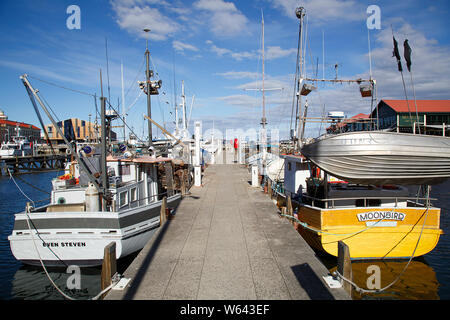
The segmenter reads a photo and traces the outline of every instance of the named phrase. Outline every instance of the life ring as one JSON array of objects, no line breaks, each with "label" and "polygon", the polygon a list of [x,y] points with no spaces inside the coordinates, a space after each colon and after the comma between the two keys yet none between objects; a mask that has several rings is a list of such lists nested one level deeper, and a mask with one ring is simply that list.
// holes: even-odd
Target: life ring
[{"label": "life ring", "polygon": [[65,153],[68,155],[71,155],[72,153],[71,149],[67,148],[69,149],[66,149]]}]

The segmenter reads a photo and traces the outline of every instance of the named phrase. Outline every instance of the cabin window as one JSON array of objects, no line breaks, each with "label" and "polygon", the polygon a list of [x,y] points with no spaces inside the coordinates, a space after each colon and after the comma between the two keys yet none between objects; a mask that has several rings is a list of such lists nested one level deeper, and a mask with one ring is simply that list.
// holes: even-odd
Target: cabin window
[{"label": "cabin window", "polygon": [[137,188],[132,188],[130,191],[130,202],[133,202],[137,200]]},{"label": "cabin window", "polygon": [[130,165],[120,165],[119,170],[120,174],[123,175],[130,175]]},{"label": "cabin window", "polygon": [[365,207],[363,206],[370,207],[377,207],[381,206],[381,200],[379,199],[357,199],[355,202],[355,206],[358,207]]},{"label": "cabin window", "polygon": [[126,191],[119,193],[119,207],[122,207],[128,204],[128,192]]},{"label": "cabin window", "polygon": [[288,162],[288,171],[291,171],[291,162]]}]

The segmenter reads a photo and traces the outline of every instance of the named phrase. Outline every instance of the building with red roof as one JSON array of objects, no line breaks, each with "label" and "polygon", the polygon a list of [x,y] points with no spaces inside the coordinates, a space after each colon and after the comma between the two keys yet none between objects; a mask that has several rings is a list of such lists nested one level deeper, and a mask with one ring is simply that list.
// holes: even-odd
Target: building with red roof
[{"label": "building with red roof", "polygon": [[391,128],[397,130],[397,132],[408,132],[419,131],[423,133],[441,135],[447,135],[450,128],[450,100],[386,100],[379,101],[378,108],[374,109],[371,115],[372,119],[378,119],[380,129],[386,129]]},{"label": "building with red roof", "polygon": [[352,131],[363,131],[370,130],[370,123],[371,119],[369,114],[360,113],[350,118],[344,119],[343,121],[334,123],[326,129],[328,133],[332,133]]},{"label": "building with red roof", "polygon": [[400,132],[412,133],[413,131],[428,134],[450,136],[450,100],[391,100],[385,99],[378,102],[378,107],[373,110],[371,114],[360,113],[354,116],[332,124],[327,130],[328,133],[332,133],[354,131],[363,131],[375,129],[377,121],[380,129],[384,130],[388,129]]},{"label": "building with red roof", "polygon": [[35,142],[40,140],[40,135],[41,129],[31,124],[16,121],[8,120],[8,117],[4,113],[4,112],[0,110],[0,144],[11,140],[13,136],[20,136],[28,138],[29,141]]}]

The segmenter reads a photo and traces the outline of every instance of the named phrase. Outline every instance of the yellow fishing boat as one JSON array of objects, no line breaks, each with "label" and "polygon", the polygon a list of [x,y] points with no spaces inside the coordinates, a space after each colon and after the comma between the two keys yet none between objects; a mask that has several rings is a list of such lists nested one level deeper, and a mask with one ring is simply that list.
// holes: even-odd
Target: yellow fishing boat
[{"label": "yellow fishing boat", "polygon": [[[345,183],[325,183],[314,185],[321,179],[309,178],[308,192],[302,196],[302,201],[296,203],[297,211],[297,217],[300,222],[297,228],[299,232],[311,246],[335,256],[338,252],[338,241],[343,241],[349,246],[351,259],[406,258],[421,256],[433,250],[437,243],[442,232],[440,228],[440,208],[433,207],[427,198],[409,198],[408,189],[401,186],[371,186],[353,185]],[[320,198],[313,197],[319,193],[323,193]],[[425,205],[418,202],[424,199]]]}]

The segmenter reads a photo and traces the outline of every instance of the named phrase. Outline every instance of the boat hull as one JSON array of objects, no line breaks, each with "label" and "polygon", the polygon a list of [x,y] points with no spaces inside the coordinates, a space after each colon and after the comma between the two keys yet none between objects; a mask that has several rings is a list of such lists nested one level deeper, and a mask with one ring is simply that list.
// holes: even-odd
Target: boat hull
[{"label": "boat hull", "polygon": [[[119,259],[142,249],[151,237],[154,231],[160,224],[160,218],[161,200],[141,207],[120,212],[47,212],[29,213],[30,228],[28,228],[27,217],[25,213],[15,214],[15,225],[12,233],[9,237],[11,250],[16,259],[26,264],[35,265],[40,265],[42,261],[47,266],[73,265],[82,266],[97,266],[102,264],[105,246],[112,242],[116,242],[116,258]],[[178,194],[167,198],[167,207],[177,208],[182,196]]]},{"label": "boat hull", "polygon": [[370,131],[372,132],[352,132],[340,134],[321,139],[306,145],[302,149],[302,154],[323,170],[336,177],[353,183],[366,184],[437,184],[450,177],[450,137],[446,137],[406,134],[402,133],[384,132]]},{"label": "boat hull", "polygon": [[[351,259],[399,259],[422,256],[433,250],[437,244],[442,231],[439,227],[440,219],[440,208],[407,207],[403,208],[384,208],[376,207],[336,209],[324,209],[301,204],[298,214],[298,219],[310,227],[310,230],[300,225],[296,228],[306,241],[314,248],[334,256],[338,255],[338,241],[342,241],[349,246]],[[311,231],[311,229],[325,231],[323,232]],[[374,217],[378,219],[369,219]]]}]

